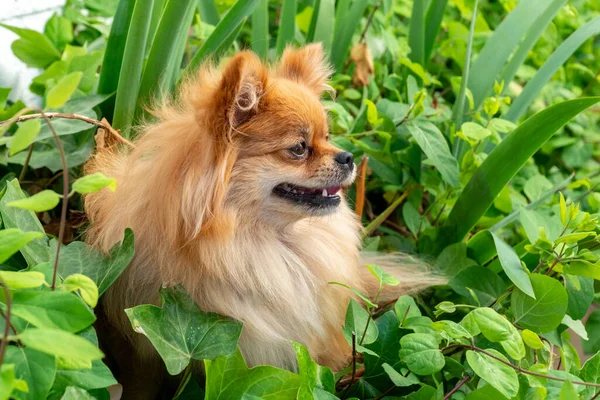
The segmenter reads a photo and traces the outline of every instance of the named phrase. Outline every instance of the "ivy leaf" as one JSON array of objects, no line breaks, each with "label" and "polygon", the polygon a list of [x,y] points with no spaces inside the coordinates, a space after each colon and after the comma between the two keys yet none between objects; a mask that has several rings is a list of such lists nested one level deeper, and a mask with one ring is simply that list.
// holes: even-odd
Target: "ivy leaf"
[{"label": "ivy leaf", "polygon": [[420,333],[412,333],[401,337],[400,342],[401,348],[399,354],[400,358],[413,373],[420,375],[430,375],[442,369],[446,363],[443,355],[439,349],[439,345],[436,337],[428,334]]},{"label": "ivy leaf", "polygon": [[557,328],[566,313],[568,302],[567,294],[565,289],[557,280],[547,276],[538,274],[531,274],[531,281],[535,295],[535,300],[518,289],[511,295],[511,309],[515,319],[514,323],[538,333],[547,333]]},{"label": "ivy leaf", "polygon": [[60,200],[60,196],[52,190],[44,190],[30,197],[19,200],[14,201],[7,203],[7,206],[14,207],[37,212],[41,212],[51,210],[55,208],[58,204]]},{"label": "ivy leaf", "polygon": [[46,106],[50,108],[57,108],[63,106],[71,97],[77,88],[83,76],[83,72],[77,71],[69,74],[60,79],[56,85],[49,90],[46,96]]},{"label": "ivy leaf", "polygon": [[301,382],[300,376],[296,374],[270,366],[258,366],[250,369],[247,366],[238,348],[232,355],[220,357],[213,361],[205,360],[206,380],[206,399],[249,399],[292,400],[296,398]]},{"label": "ivy leaf", "polygon": [[95,173],[93,174],[87,175],[76,180],[72,185],[72,189],[78,193],[83,194],[91,193],[96,192],[106,187],[108,187],[111,191],[116,192],[116,179],[112,178],[108,178],[101,173]]},{"label": "ivy leaf", "polygon": [[[24,232],[18,229],[11,228],[9,229],[0,230],[0,263],[4,262],[26,245],[35,239],[43,237],[44,235],[38,232]],[[6,278],[11,278],[7,274]],[[24,280],[26,277],[22,277]]]},{"label": "ivy leaf", "polygon": [[508,277],[520,290],[529,296],[535,298],[535,296],[528,272],[521,263],[519,257],[513,249],[494,233],[490,232],[495,244],[501,266]]},{"label": "ivy leaf", "polygon": [[299,343],[293,342],[294,349],[298,362],[298,366],[301,383],[298,395],[298,400],[313,400],[314,392],[319,389],[322,391],[321,395],[323,399],[332,398],[337,398],[328,391],[334,392],[335,388],[334,375],[327,367],[320,366],[312,360],[306,348]]},{"label": "ivy leaf", "polygon": [[39,119],[32,119],[23,122],[19,124],[18,129],[12,137],[8,145],[10,149],[9,156],[11,156],[29,147],[39,133],[41,128],[41,124]]},{"label": "ivy leaf", "polygon": [[242,323],[216,314],[201,311],[190,296],[181,285],[170,288],[161,288],[162,308],[151,305],[142,305],[131,308],[125,310],[135,331],[146,336],[152,343],[165,362],[168,372],[172,375],[176,375],[183,371],[192,359],[201,360],[208,359],[212,360],[220,356],[228,355],[234,352],[242,329]]},{"label": "ivy leaf", "polygon": [[351,299],[347,309],[343,331],[345,337],[349,344],[352,344],[352,333],[354,332],[356,336],[356,344],[359,344],[364,334],[364,338],[362,341],[362,345],[366,345],[374,342],[377,338],[378,332],[376,324],[372,323],[368,323],[370,316],[368,312],[358,303],[353,299]]},{"label": "ivy leaf", "polygon": [[21,400],[32,400],[45,399],[49,392],[55,379],[56,369],[56,364],[55,357],[39,351],[25,347],[8,346],[6,350],[5,363],[15,365],[15,376],[27,382],[28,388],[28,392],[17,392],[13,393],[14,398]]},{"label": "ivy leaf", "polygon": [[[499,361],[484,354],[470,350],[469,349],[466,353],[466,358],[469,365],[477,375],[487,382],[506,397],[511,398],[515,397],[519,390],[519,383],[517,374],[515,370]],[[502,354],[495,350],[491,349],[487,349],[486,351],[503,360],[509,362]]]}]

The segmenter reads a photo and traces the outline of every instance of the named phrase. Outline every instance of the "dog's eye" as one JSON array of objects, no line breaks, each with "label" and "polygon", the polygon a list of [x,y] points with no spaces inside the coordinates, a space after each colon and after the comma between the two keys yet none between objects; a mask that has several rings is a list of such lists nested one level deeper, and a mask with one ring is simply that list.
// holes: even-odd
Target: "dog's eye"
[{"label": "dog's eye", "polygon": [[305,155],[307,150],[307,147],[306,142],[302,141],[289,149],[290,153],[297,157],[301,157]]}]

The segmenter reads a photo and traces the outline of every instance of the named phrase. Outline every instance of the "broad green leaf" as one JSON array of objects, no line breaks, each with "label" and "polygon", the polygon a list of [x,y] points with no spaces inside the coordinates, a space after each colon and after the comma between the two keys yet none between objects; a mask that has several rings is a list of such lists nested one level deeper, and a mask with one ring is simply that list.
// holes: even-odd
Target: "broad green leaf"
[{"label": "broad green leaf", "polygon": [[594,279],[565,274],[564,276],[565,284],[568,296],[568,305],[567,314],[569,315],[574,319],[582,319],[586,314],[594,299]]},{"label": "broad green leaf", "polygon": [[302,380],[299,375],[270,366],[259,366],[252,368],[248,368],[239,350],[231,355],[220,357],[213,361],[205,360],[206,380],[206,399],[224,400],[229,399],[244,399],[295,400]]},{"label": "broad green leaf", "polygon": [[450,287],[457,293],[469,299],[475,300],[468,289],[473,290],[481,304],[479,304],[484,306],[490,303],[503,294],[506,289],[506,285],[498,275],[487,268],[477,266],[473,266],[465,269],[460,272],[453,278],[449,282]]},{"label": "broad green leaf", "polygon": [[401,348],[399,354],[400,358],[408,367],[411,371],[418,375],[430,375],[442,369],[446,363],[443,355],[439,349],[439,345],[437,339],[432,335],[421,333],[412,333],[401,337],[400,342]]},{"label": "broad green leaf", "polygon": [[444,332],[450,337],[454,339],[465,338],[471,338],[472,336],[465,328],[458,324],[452,321],[446,320],[441,321],[433,322],[432,327],[440,332]]},{"label": "broad green leaf", "polygon": [[62,78],[55,86],[50,89],[46,95],[46,106],[50,108],[57,108],[63,106],[71,97],[77,88],[83,76],[83,72],[77,71],[69,74]]},{"label": "broad green leaf", "polygon": [[26,210],[30,210],[36,212],[41,212],[51,210],[55,208],[60,201],[60,197],[57,193],[52,190],[44,190],[30,197],[19,200],[14,201],[7,203],[7,207],[14,207]]},{"label": "broad green leaf", "polygon": [[323,399],[334,398],[336,397],[327,392],[327,390],[334,391],[334,386],[335,386],[333,373],[326,367],[319,366],[311,358],[306,348],[299,343],[293,342],[294,351],[295,351],[298,362],[298,367],[301,383],[298,395],[299,400],[305,399],[312,400],[315,390],[324,390]]},{"label": "broad green leaf", "polygon": [[352,344],[352,333],[354,332],[356,336],[356,344],[365,345],[372,343],[377,339],[378,331],[375,323],[368,323],[371,315],[357,302],[353,299],[351,299],[347,309],[343,331],[345,337],[349,344]]},{"label": "broad green leaf", "polygon": [[474,310],[471,312],[480,330],[487,339],[492,342],[496,342],[500,343],[508,355],[515,360],[519,360],[525,357],[525,350],[523,342],[517,330],[506,318],[499,314],[494,309],[487,307],[483,307]]},{"label": "broad green leaf", "polygon": [[4,195],[0,200],[0,215],[5,228],[16,228],[24,231],[39,232],[43,235],[38,238],[33,240],[19,250],[29,265],[36,265],[50,260],[48,242],[43,227],[33,211],[19,209],[12,207],[7,207],[6,204],[10,202],[27,198],[21,190],[17,178],[7,183]]},{"label": "broad green leaf", "polygon": [[422,217],[415,206],[410,202],[405,202],[402,208],[402,217],[407,227],[411,233],[417,237],[419,233],[421,227]]},{"label": "broad green leaf", "polygon": [[12,395],[15,385],[15,366],[12,364],[5,364],[4,362],[0,368],[0,400],[7,400],[12,397]]},{"label": "broad green leaf", "polygon": [[17,392],[13,393],[14,397],[19,400],[37,400],[46,398],[54,381],[56,370],[56,364],[55,357],[42,352],[25,347],[21,348],[16,346],[8,346],[6,350],[5,361],[6,363],[15,365],[15,373],[16,377],[27,382],[28,392]]},{"label": "broad green leaf", "polygon": [[572,381],[567,380],[563,385],[560,391],[560,395],[559,400],[570,400],[579,398],[579,396],[574,386],[571,382]]},{"label": "broad green leaf", "polygon": [[429,122],[411,122],[404,124],[419,146],[434,166],[438,169],[444,180],[453,187],[459,187],[459,176],[458,163],[451,153],[446,140],[438,128],[433,124]]},{"label": "broad green leaf", "polygon": [[[444,224],[441,236],[443,242],[450,244],[461,241],[485,213],[499,193],[535,152],[561,127],[577,114],[600,101],[599,97],[570,100],[551,106],[536,114],[521,124],[497,146],[491,152],[466,185]],[[478,59],[484,60],[481,55]]]},{"label": "broad green leaf", "polygon": [[95,398],[88,392],[80,388],[70,386],[68,387],[67,387],[62,397],[61,396],[61,400],[94,400]]},{"label": "broad green leaf", "polygon": [[528,272],[522,264],[518,256],[513,249],[494,233],[490,232],[493,238],[501,265],[504,271],[511,281],[523,292],[529,296],[535,298]]},{"label": "broad green leaf", "polygon": [[276,41],[276,53],[277,57],[281,56],[286,46],[292,43],[295,33],[296,23],[295,21],[297,5],[297,0],[282,0],[280,19],[278,34]]},{"label": "broad green leaf", "polygon": [[404,387],[414,385],[420,383],[419,379],[414,374],[410,374],[406,377],[401,374],[388,364],[383,362],[382,366],[388,376],[393,383],[398,387]]},{"label": "broad green leaf", "polygon": [[563,272],[567,274],[576,275],[582,277],[592,278],[600,281],[600,266],[597,262],[593,263],[583,260],[578,261],[574,261],[567,264],[563,265]]},{"label": "broad green leaf", "polygon": [[80,178],[75,181],[72,186],[73,190],[81,194],[84,194],[96,192],[106,187],[108,187],[112,192],[116,191],[116,187],[117,183],[116,179],[112,178],[108,178],[101,173],[95,173],[93,174],[87,175]]},{"label": "broad green leaf", "polygon": [[232,354],[235,350],[242,327],[241,323],[214,313],[206,313],[200,310],[191,297],[181,286],[170,288],[161,288],[162,308],[151,305],[142,305],[131,308],[125,310],[135,331],[148,337],[163,359],[170,374],[175,375],[183,371],[192,359],[200,360],[207,359],[213,360],[218,357]]},{"label": "broad green leaf", "polygon": [[[587,360],[581,369],[580,377],[583,381],[596,384],[600,383],[600,349],[596,354]],[[596,393],[597,389],[592,387],[587,387],[584,392],[584,398],[588,399],[592,397]],[[600,311],[596,311],[596,313],[600,313]]]},{"label": "broad green leaf", "polygon": [[362,378],[372,386],[389,388],[391,383],[386,374],[382,364],[386,363],[399,370],[403,366],[399,359],[400,342],[401,332],[398,328],[400,321],[395,315],[393,311],[388,311],[378,318],[375,322],[379,333],[376,341],[366,346],[372,353],[363,353],[364,359],[365,372]]},{"label": "broad green leaf", "polygon": [[[466,358],[469,365],[477,375],[483,379],[508,398],[512,398],[517,395],[519,388],[519,383],[517,374],[515,370],[501,362],[486,355],[469,349],[466,353]],[[495,350],[491,349],[487,349],[486,351],[503,360],[509,362],[502,354]]]},{"label": "broad green leaf", "polygon": [[568,300],[566,291],[559,281],[548,276],[537,274],[531,274],[531,281],[535,295],[535,299],[528,296],[518,289],[514,291],[511,297],[511,309],[515,319],[515,324],[531,330],[537,333],[546,333],[555,329],[561,322],[566,313]]},{"label": "broad green leaf", "polygon": [[582,342],[583,351],[587,354],[593,354],[600,351],[600,310],[594,310],[589,316],[586,322],[586,330],[590,339],[590,340]]},{"label": "broad green leaf", "polygon": [[[44,237],[42,233],[36,232],[24,232],[18,229],[12,228],[0,230],[0,263],[4,262],[30,242],[35,239]],[[6,276],[7,279],[10,279],[10,276]]]},{"label": "broad green leaf", "polygon": [[569,315],[565,315],[562,320],[561,323],[565,325],[570,328],[570,329],[584,340],[587,341],[588,339],[588,335],[584,326],[581,320],[573,320]]},{"label": "broad green leaf", "polygon": [[[68,245],[61,248],[59,263],[59,274],[63,277],[74,274],[82,274],[91,278],[96,284],[98,288],[98,294],[101,295],[108,289],[125,269],[134,255],[134,236],[132,230],[128,229],[125,232],[123,242],[115,244],[107,255],[95,248],[83,242],[73,242]],[[55,255],[55,248],[53,252]]]},{"label": "broad green leaf", "polygon": [[99,295],[98,294],[98,288],[92,279],[85,275],[81,274],[73,274],[66,277],[60,287],[64,290],[68,291],[72,291],[79,290],[80,294],[82,298],[90,307],[94,308],[97,304]]},{"label": "broad green leaf", "polygon": [[60,329],[69,332],[78,332],[92,324],[96,318],[93,313],[76,295],[67,292],[53,291],[18,291],[13,294],[12,301],[12,313],[21,318],[40,328],[45,328]]},{"label": "broad green leaf", "polygon": [[50,40],[57,49],[62,50],[67,44],[72,42],[74,38],[73,33],[73,24],[68,18],[60,16],[55,13],[47,22],[44,28],[44,33]]},{"label": "broad green leaf", "polygon": [[28,29],[19,28],[3,24],[0,25],[21,37],[12,43],[11,48],[16,57],[29,66],[35,68],[45,68],[53,62],[60,60],[61,55],[51,42],[46,36],[39,32]]},{"label": "broad green leaf", "polygon": [[544,346],[541,340],[538,335],[534,332],[528,329],[524,329],[521,333],[522,338],[525,343],[526,344],[531,348],[538,350],[543,348]]},{"label": "broad green leaf", "polygon": [[571,244],[576,243],[591,236],[596,236],[596,232],[577,232],[575,233],[567,234],[560,237],[554,241],[554,242],[558,244],[561,243]]},{"label": "broad green leaf", "polygon": [[74,334],[62,330],[43,328],[29,328],[19,334],[19,338],[24,345],[38,351],[57,356],[71,358],[79,360],[99,360],[103,358],[102,352],[94,345],[90,342]]},{"label": "broad green leaf", "polygon": [[40,119],[31,119],[19,124],[18,128],[8,145],[10,149],[9,156],[11,156],[25,149],[30,146],[39,132],[41,127]]},{"label": "broad green leaf", "polygon": [[478,142],[488,137],[492,134],[490,130],[476,123],[472,122],[467,122],[462,124],[461,130],[464,136],[473,141]]},{"label": "broad green leaf", "polygon": [[476,262],[467,257],[467,246],[463,243],[457,243],[446,247],[439,255],[436,260],[435,265],[436,270],[438,270],[446,276],[456,276],[461,271],[469,267],[476,266]]},{"label": "broad green leaf", "polygon": [[[44,274],[40,272],[30,271],[0,271],[0,278],[10,289],[19,289],[36,288],[46,283]],[[4,240],[2,233],[8,231],[3,229],[0,233],[0,249],[5,243],[1,241]]]}]

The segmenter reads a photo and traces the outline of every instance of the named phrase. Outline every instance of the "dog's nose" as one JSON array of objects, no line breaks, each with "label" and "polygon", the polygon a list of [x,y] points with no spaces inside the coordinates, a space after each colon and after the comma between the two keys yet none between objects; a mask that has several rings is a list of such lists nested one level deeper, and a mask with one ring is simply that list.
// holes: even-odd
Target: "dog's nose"
[{"label": "dog's nose", "polygon": [[353,154],[349,152],[340,152],[335,155],[335,161],[340,164],[344,166],[347,166],[351,168],[353,165]]}]

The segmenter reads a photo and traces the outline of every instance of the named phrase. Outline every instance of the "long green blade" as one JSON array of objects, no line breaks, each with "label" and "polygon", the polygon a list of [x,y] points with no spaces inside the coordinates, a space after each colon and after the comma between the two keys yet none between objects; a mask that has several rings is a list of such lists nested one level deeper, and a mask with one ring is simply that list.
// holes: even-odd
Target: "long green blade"
[{"label": "long green blade", "polygon": [[335,0],[316,0],[315,5],[318,3],[318,8],[315,6],[308,35],[307,36],[307,42],[321,42],[324,50],[328,55],[331,51],[334,33],[335,19]]},{"label": "long green blade", "polygon": [[526,162],[555,132],[580,112],[600,101],[600,97],[594,97],[570,100],[554,105],[536,114],[521,124],[511,133],[492,151],[472,177],[460,195],[443,227],[441,236],[446,243],[454,243],[462,240],[484,214],[504,187]]},{"label": "long green blade", "polygon": [[116,95],[113,125],[114,129],[121,129],[126,138],[130,138],[129,128],[132,123],[137,101],[139,91],[144,60],[145,49],[152,13],[153,0],[145,0],[136,2],[132,16],[124,52],[122,67],[119,76],[118,86]]},{"label": "long green blade", "polygon": [[281,56],[285,48],[288,44],[293,42],[295,33],[295,20],[297,4],[296,5],[296,0],[283,0],[279,25],[279,29],[276,44],[276,53],[277,57]]},{"label": "long green blade", "polygon": [[269,31],[268,33],[269,25],[268,0],[260,0],[252,15],[252,31],[251,35],[252,49],[262,60],[267,60],[269,47]]},{"label": "long green blade", "polygon": [[[350,6],[349,0],[342,0],[338,5],[338,9],[336,12],[336,16],[334,36],[334,40],[335,46],[332,47],[331,56],[331,60],[337,72],[341,70],[346,60],[355,30],[358,26],[357,22],[362,16],[369,3],[368,0],[354,0]],[[350,8],[342,9],[342,7],[349,7]]]},{"label": "long green blade", "polygon": [[424,43],[424,57],[425,63],[429,61],[435,40],[440,31],[441,24],[448,0],[431,0],[425,19],[425,27],[426,25]]},{"label": "long green blade", "polygon": [[523,64],[532,48],[541,36],[554,17],[562,7],[567,0],[554,0],[543,13],[535,22],[528,32],[519,47],[506,66],[499,81],[504,81],[506,89],[513,80],[519,67]]},{"label": "long green blade", "polygon": [[[116,92],[118,84],[129,27],[135,4],[135,0],[120,0],[117,9],[111,28],[107,43],[99,79],[98,90],[98,94],[108,94]],[[107,120],[112,121],[114,112],[115,98],[111,97],[104,102],[100,107],[103,115]]]},{"label": "long green blade", "polygon": [[165,92],[169,89],[168,85],[171,81],[170,78],[163,75],[169,72],[169,65],[175,57],[176,54],[180,54],[180,50],[175,44],[185,46],[185,43],[178,43],[178,38],[189,30],[189,24],[195,8],[197,0],[168,0],[158,26],[155,37],[148,56],[143,73],[138,97],[136,115],[139,116],[143,114],[143,106],[154,96]]},{"label": "long green blade", "polygon": [[554,74],[583,43],[590,38],[600,34],[600,17],[597,17],[578,29],[565,40],[554,52],[550,57],[538,71],[534,77],[528,82],[523,91],[515,100],[504,118],[511,121],[515,122],[524,114],[531,103]]},{"label": "long green blade", "polygon": [[146,46],[146,54],[148,54],[154,41],[157,30],[158,27],[165,8],[165,4],[167,0],[154,0],[154,3],[152,11],[152,16],[150,24],[148,38]]},{"label": "long green blade", "polygon": [[215,4],[215,0],[198,0],[198,12],[200,16],[201,21],[205,22],[211,25],[215,26],[220,22],[220,17],[217,9]]},{"label": "long green blade", "polygon": [[472,92],[476,109],[480,106],[487,95],[492,91],[494,82],[502,71],[507,61],[530,28],[547,7],[548,0],[529,0],[520,2],[501,23],[487,42],[476,60],[473,64],[469,78],[468,87]]},{"label": "long green blade", "polygon": [[410,22],[408,39],[411,50],[410,57],[412,61],[425,66],[425,32],[426,28],[425,19],[427,12],[427,6],[428,0],[414,0]]},{"label": "long green blade", "polygon": [[213,32],[192,59],[186,69],[185,74],[191,73],[197,69],[205,58],[213,54],[227,39],[231,37],[231,33],[241,28],[245,20],[254,10],[259,0],[238,0],[218,24]]}]

